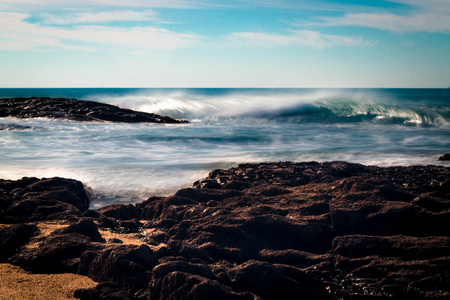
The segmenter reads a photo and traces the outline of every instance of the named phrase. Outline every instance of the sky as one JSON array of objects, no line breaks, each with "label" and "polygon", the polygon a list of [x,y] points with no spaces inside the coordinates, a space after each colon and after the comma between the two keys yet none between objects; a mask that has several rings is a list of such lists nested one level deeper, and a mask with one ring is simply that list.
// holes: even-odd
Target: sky
[{"label": "sky", "polygon": [[450,88],[450,0],[228,0],[119,0],[0,0],[0,88],[31,87],[238,87],[359,88]]}]

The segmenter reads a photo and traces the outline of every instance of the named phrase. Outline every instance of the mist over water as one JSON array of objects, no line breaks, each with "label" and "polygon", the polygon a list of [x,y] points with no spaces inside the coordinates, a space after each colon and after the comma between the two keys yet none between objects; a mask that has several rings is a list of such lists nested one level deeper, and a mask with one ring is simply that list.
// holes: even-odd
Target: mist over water
[{"label": "mist over water", "polygon": [[58,176],[79,179],[92,190],[95,207],[114,202],[137,202],[154,195],[167,195],[204,177],[213,169],[232,167],[244,162],[293,161],[321,161],[340,160],[375,165],[450,164],[436,160],[439,156],[450,151],[450,92],[445,90],[327,90],[305,89],[45,89],[34,90],[19,89],[15,90],[0,90],[0,97],[27,96],[45,96],[68,97],[105,102],[123,107],[190,120],[189,124],[176,125],[87,123],[60,120],[0,118],[0,163],[0,178],[17,179],[25,176],[48,177]]}]

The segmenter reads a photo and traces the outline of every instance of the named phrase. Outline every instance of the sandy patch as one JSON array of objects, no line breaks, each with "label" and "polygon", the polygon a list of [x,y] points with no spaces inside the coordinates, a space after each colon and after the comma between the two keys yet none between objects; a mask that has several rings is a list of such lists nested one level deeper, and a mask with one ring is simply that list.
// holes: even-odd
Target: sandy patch
[{"label": "sandy patch", "polygon": [[83,288],[91,288],[98,284],[86,276],[71,274],[31,274],[16,266],[9,264],[0,264],[0,300],[38,300],[61,299],[74,299],[73,294],[76,289]]}]

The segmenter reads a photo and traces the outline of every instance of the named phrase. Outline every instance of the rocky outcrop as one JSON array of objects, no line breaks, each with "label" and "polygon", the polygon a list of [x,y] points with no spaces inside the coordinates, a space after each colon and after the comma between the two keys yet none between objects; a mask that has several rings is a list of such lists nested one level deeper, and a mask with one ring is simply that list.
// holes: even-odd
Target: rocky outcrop
[{"label": "rocky outcrop", "polygon": [[[136,111],[121,108],[111,105],[97,102],[63,98],[34,97],[32,98],[22,98],[0,99],[0,117],[35,118],[39,117],[56,118],[80,121],[105,121],[114,122],[137,123],[145,122],[154,123],[185,123],[188,121],[182,120],[177,120],[166,116],[162,116],[155,114]],[[0,129],[9,129],[12,127],[0,127]]]},{"label": "rocky outcrop", "polygon": [[439,160],[444,161],[449,161],[450,159],[450,153],[447,153],[445,154],[440,157],[439,156]]},{"label": "rocky outcrop", "polygon": [[59,178],[44,179],[30,178],[24,178],[18,181],[0,180],[0,223],[18,223],[68,218],[74,216],[79,216],[83,212],[87,210],[89,206],[89,200],[82,183],[75,180]]},{"label": "rocky outcrop", "polygon": [[[115,205],[95,210],[88,210],[89,202],[80,183],[72,180],[24,178],[20,181],[0,181],[0,203],[2,211],[0,238],[1,259],[20,266],[34,273],[70,272],[86,275],[101,283],[96,288],[76,290],[75,296],[81,299],[380,299],[447,299],[450,295],[450,183],[449,168],[437,166],[421,166],[384,168],[341,162],[317,163],[285,163],[246,164],[227,170],[215,170],[205,179],[168,197],[153,197],[137,205]],[[107,230],[119,233],[138,232],[139,242],[127,245],[126,239],[105,239],[100,235]],[[46,235],[37,228],[49,220],[61,222],[65,226]],[[41,204],[51,208],[48,217],[37,213]],[[11,209],[23,201],[27,204],[20,214]],[[61,212],[59,205],[71,205]]]}]

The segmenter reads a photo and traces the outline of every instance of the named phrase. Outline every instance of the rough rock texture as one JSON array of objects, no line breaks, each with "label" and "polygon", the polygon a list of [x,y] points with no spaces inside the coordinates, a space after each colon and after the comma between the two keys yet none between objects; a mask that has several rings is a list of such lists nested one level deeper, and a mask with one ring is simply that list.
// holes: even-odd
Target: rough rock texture
[{"label": "rough rock texture", "polygon": [[24,178],[18,181],[4,180],[0,180],[0,223],[17,223],[67,218],[73,216],[79,216],[83,212],[87,210],[89,206],[89,200],[82,183],[75,180],[59,178],[44,179],[30,178]]},{"label": "rough rock texture", "polygon": [[[438,166],[423,166],[383,168],[342,162],[316,163],[285,163],[246,164],[227,170],[215,170],[205,179],[194,183],[193,187],[180,190],[171,197],[153,197],[137,205],[115,205],[93,211],[89,210],[81,183],[70,180],[25,178],[20,181],[0,181],[0,202],[2,214],[0,233],[0,259],[20,266],[30,271],[44,273],[70,272],[86,275],[101,283],[97,287],[77,290],[74,295],[81,299],[380,299],[449,299],[450,293],[450,169]],[[139,231],[140,244],[127,244],[125,239],[109,239],[108,243],[99,235],[104,228],[121,233]],[[48,206],[49,198],[72,207],[61,213],[57,204],[49,218],[36,213],[42,203]],[[36,228],[48,219],[62,222],[65,226],[43,237]],[[11,214],[11,207],[22,201],[35,203],[22,214]]]},{"label": "rough rock texture", "polygon": [[[60,118],[79,121],[103,121],[116,122],[137,123],[141,122],[160,123],[187,123],[183,120],[177,120],[170,117],[124,109],[115,106],[97,102],[63,98],[33,97],[35,98],[22,98],[0,99],[0,117],[34,118],[39,117]],[[0,129],[9,130],[8,126],[4,128],[0,127]]]},{"label": "rough rock texture", "polygon": [[[193,188],[182,189],[173,196],[162,198],[153,197],[140,205],[143,217],[149,220],[149,227],[157,229],[147,239],[167,244],[167,254],[211,266],[215,277],[201,276],[216,280],[238,292],[248,292],[266,299],[327,298],[358,299],[362,297],[402,299],[406,296],[413,299],[449,297],[448,276],[450,245],[450,177],[448,168],[433,166],[396,167],[382,168],[342,162],[320,163],[305,163],[244,164],[232,169],[214,171],[205,179],[195,183]],[[200,275],[190,270],[191,274]]]}]

